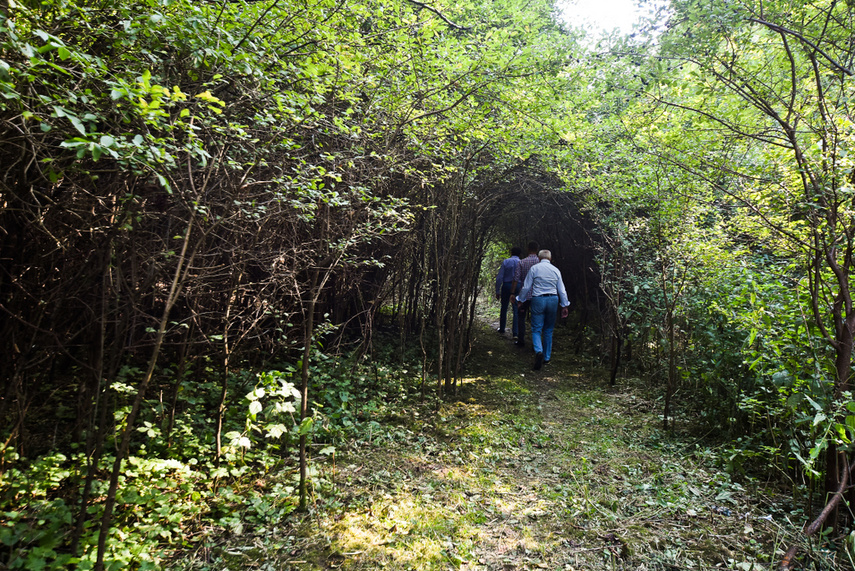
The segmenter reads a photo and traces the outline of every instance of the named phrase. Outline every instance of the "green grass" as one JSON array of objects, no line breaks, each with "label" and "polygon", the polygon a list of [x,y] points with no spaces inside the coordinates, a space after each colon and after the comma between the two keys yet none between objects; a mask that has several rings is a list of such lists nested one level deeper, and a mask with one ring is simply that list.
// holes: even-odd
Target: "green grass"
[{"label": "green grass", "polygon": [[763,489],[735,482],[695,444],[661,432],[655,405],[631,385],[608,389],[602,373],[569,351],[570,339],[559,332],[551,367],[539,372],[530,371],[530,356],[485,327],[479,337],[456,401],[443,403],[438,411],[412,408],[396,417],[396,422],[338,446],[337,459],[314,459],[328,487],[315,489],[310,514],[294,514],[261,532],[246,528],[241,536],[223,537],[206,557],[182,559],[184,569],[375,570],[646,569],[773,569],[787,547],[799,541],[800,520],[788,521],[783,512],[771,509],[786,502]]}]

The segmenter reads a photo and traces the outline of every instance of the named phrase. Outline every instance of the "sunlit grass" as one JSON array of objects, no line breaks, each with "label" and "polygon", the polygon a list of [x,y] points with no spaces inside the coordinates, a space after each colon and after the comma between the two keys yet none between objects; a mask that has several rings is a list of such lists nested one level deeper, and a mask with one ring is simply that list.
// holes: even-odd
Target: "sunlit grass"
[{"label": "sunlit grass", "polygon": [[[281,569],[407,570],[592,569],[736,568],[741,563],[767,564],[780,549],[786,523],[758,518],[765,514],[742,488],[716,467],[704,465],[702,458],[687,458],[685,445],[659,432],[659,419],[641,394],[605,390],[605,383],[557,367],[542,375],[532,374],[522,355],[507,350],[508,340],[489,334],[483,342],[493,349],[495,361],[472,359],[475,372],[460,386],[458,400],[444,402],[434,414],[399,415],[397,425],[377,427],[371,437],[340,447],[337,466],[321,465],[323,477],[336,483],[333,491],[318,490],[318,510],[302,520],[301,545],[294,555],[267,553],[268,561],[282,562]],[[493,373],[498,369],[511,372],[503,376]]]}]

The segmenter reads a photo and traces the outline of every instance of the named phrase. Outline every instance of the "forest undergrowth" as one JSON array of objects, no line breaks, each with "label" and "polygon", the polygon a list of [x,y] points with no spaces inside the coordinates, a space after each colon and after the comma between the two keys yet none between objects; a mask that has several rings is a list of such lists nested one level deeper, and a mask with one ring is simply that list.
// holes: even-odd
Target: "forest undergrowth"
[{"label": "forest undergrowth", "polygon": [[[368,431],[338,446],[336,456],[315,458],[316,482],[311,511],[268,526],[248,526],[180,560],[182,568],[298,570],[333,569],[441,570],[724,569],[775,569],[786,549],[800,540],[801,514],[773,487],[752,479],[734,480],[721,466],[716,451],[691,438],[662,432],[658,408],[640,382],[624,380],[609,390],[605,374],[590,357],[575,353],[569,328],[558,328],[553,361],[541,371],[531,371],[531,355],[485,324],[478,333],[466,376],[457,396],[436,410],[411,406],[370,425]],[[802,546],[816,568],[835,568],[821,549]]]}]

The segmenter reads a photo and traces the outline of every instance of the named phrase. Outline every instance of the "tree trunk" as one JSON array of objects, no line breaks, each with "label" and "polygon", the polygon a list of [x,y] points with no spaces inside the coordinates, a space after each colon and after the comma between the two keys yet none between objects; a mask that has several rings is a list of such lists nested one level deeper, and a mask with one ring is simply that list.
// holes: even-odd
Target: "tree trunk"
[{"label": "tree trunk", "polygon": [[192,216],[187,227],[181,251],[160,321],[146,373],[141,383],[126,421],[126,426],[121,436],[121,441],[112,470],[102,519],[99,531],[96,562],[94,567],[96,571],[104,571],[104,559],[107,539],[111,525],[122,462],[129,449],[131,436],[134,430],[134,424],[145,395],[148,386],[154,374],[168,323],[169,315],[181,291],[184,280],[194,257],[193,253],[188,256],[188,248],[193,228]]},{"label": "tree trunk", "polygon": [[620,365],[621,357],[622,340],[618,334],[614,333],[612,337],[612,364],[609,384],[613,387],[616,385],[616,379]]},{"label": "tree trunk", "polygon": [[666,316],[666,328],[668,339],[668,366],[664,407],[664,413],[663,426],[666,431],[669,427],[669,419],[671,415],[672,399],[676,385],[676,371],[675,338],[673,312],[669,309]]},{"label": "tree trunk", "polygon": [[305,315],[303,340],[304,344],[301,368],[301,391],[300,420],[301,418],[299,445],[299,463],[300,469],[299,492],[299,511],[303,512],[307,511],[307,469],[308,465],[307,450],[307,435],[303,423],[308,415],[308,401],[309,367],[312,349],[315,307],[319,295],[318,280],[319,269],[315,269],[313,273],[309,299],[309,304]]}]

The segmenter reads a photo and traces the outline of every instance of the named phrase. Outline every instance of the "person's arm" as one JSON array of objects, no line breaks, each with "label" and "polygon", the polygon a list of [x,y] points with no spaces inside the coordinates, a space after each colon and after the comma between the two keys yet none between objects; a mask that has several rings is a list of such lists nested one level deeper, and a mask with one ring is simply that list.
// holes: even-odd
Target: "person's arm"
[{"label": "person's arm", "polygon": [[557,287],[557,291],[559,296],[559,303],[561,307],[561,313],[560,311],[561,318],[566,318],[569,314],[569,306],[570,304],[562,278],[559,272]]},{"label": "person's arm", "polygon": [[511,286],[511,293],[512,297],[515,297],[517,292],[517,287],[520,282],[521,268],[521,263],[518,259],[515,265],[514,264],[513,278]]},{"label": "person's arm", "polygon": [[500,266],[500,267],[497,273],[496,280],[496,288],[495,296],[496,294],[496,299],[500,299],[501,295],[501,290],[503,283],[504,265],[504,261]]},{"label": "person's arm", "polygon": [[517,297],[517,299],[524,302],[526,300],[528,295],[531,290],[533,283],[533,273],[534,275],[533,268],[529,270],[529,271],[525,279],[522,289]]}]

